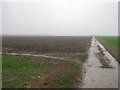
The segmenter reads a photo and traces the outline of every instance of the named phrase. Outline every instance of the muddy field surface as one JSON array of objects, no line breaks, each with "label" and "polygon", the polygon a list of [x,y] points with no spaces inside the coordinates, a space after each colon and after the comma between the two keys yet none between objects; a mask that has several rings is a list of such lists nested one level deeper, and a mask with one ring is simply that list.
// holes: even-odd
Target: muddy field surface
[{"label": "muddy field surface", "polygon": [[[48,36],[44,37],[32,36],[22,36],[3,36],[3,48],[2,54],[4,58],[3,59],[3,88],[9,87],[22,88],[64,88],[75,87],[76,83],[80,83],[79,82],[77,78],[79,77],[82,80],[81,72],[82,68],[82,64],[84,63],[88,56],[87,55],[87,51],[89,48],[91,44],[91,38],[93,37],[60,37]],[[23,56],[23,61],[20,60]],[[22,68],[17,67],[22,66]],[[24,63],[26,66],[23,65]]]},{"label": "muddy field surface", "polygon": [[2,38],[2,42],[3,52],[19,52],[24,53],[22,52],[26,53],[27,52],[36,54],[34,53],[73,53],[84,52],[88,49],[90,45],[91,37],[74,37],[70,36],[66,37],[50,36],[3,36]]},{"label": "muddy field surface", "polygon": [[[71,60],[70,59],[66,61],[67,60],[61,60],[63,61],[59,60],[52,59],[40,58],[36,58],[36,57],[29,61],[30,62],[42,62],[52,65],[52,67],[48,69],[43,71],[43,72],[40,73],[40,78],[42,79],[39,79],[37,83],[33,84],[31,87],[35,88],[33,87],[41,88],[41,87],[46,88],[50,88],[65,87],[61,85],[60,86],[59,81],[62,76],[63,78],[64,76],[68,71],[71,67],[72,66],[78,65],[79,67],[83,65],[82,64],[81,61],[79,64]],[[73,81],[72,82],[72,86],[70,87],[74,87],[74,83],[76,83],[76,80],[77,76],[81,75],[80,72],[81,69],[79,69],[75,76]]]}]

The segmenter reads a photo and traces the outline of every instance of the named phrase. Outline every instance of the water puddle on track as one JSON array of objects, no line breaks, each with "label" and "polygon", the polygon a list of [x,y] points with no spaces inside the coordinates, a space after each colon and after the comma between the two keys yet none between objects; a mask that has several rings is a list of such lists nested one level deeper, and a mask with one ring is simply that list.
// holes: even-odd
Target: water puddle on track
[{"label": "water puddle on track", "polygon": [[[82,86],[80,85],[78,85],[78,88],[118,88],[118,63],[103,46],[103,45],[98,42],[95,37],[93,37],[91,42],[91,46],[88,53],[89,55],[88,59],[84,65],[83,70],[83,75]],[[102,50],[105,56],[109,59],[110,63],[109,64],[114,68],[100,68],[101,64],[99,60],[96,55],[96,54],[100,52],[98,48],[98,44],[99,46]]]},{"label": "water puddle on track", "polygon": [[[82,83],[79,84],[75,87],[80,88],[118,88],[118,63],[112,55],[105,49],[103,45],[98,42],[95,37],[93,37],[91,42],[91,46],[88,53],[88,59],[84,65],[83,68],[83,76]],[[108,64],[111,66],[113,67],[111,68],[103,68],[99,67],[101,66],[101,64],[98,57],[97,56],[98,53],[100,52],[98,46],[100,47],[103,52],[105,56],[106,57],[108,58],[110,63]],[[11,55],[15,55],[28,56],[41,57],[55,59],[59,59],[63,60],[64,58],[57,57],[44,55],[39,55],[27,54],[11,53],[6,53],[4,54]],[[0,54],[2,54],[1,52]]]}]

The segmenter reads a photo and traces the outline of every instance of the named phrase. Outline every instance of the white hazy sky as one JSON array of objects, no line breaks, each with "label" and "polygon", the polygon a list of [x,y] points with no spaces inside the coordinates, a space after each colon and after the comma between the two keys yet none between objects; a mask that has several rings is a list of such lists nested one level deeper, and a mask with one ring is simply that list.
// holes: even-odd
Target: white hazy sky
[{"label": "white hazy sky", "polygon": [[2,23],[1,28],[2,26],[2,33],[5,34],[39,34],[58,35],[67,35],[65,36],[72,35],[91,35],[95,34],[100,35],[117,35],[118,33],[118,4],[117,0],[101,0],[103,1],[94,0],[87,2],[89,1],[79,0],[43,0],[35,1],[31,0],[29,1],[27,0],[15,2],[15,0],[12,0],[12,2],[9,2],[9,0],[5,0],[0,3],[0,21],[1,19],[0,24]]}]

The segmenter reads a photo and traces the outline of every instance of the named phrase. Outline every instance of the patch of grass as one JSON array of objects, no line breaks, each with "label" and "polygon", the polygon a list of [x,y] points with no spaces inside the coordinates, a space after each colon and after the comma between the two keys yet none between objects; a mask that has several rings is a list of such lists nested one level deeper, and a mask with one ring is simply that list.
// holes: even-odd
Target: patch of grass
[{"label": "patch of grass", "polygon": [[87,56],[86,54],[60,54],[60,56],[65,56],[74,58],[78,58],[79,59],[83,62],[86,60]]},{"label": "patch of grass", "polygon": [[103,36],[105,37],[97,37],[98,41],[99,40],[106,45],[108,45],[113,48],[117,50],[118,50],[118,37],[109,37],[105,36],[107,37]]},{"label": "patch of grass", "polygon": [[73,84],[75,77],[77,73],[80,68],[79,69],[79,65],[76,64],[76,65],[70,67],[65,75],[60,78],[56,86],[56,88],[68,88]]},{"label": "patch of grass", "polygon": [[29,87],[39,79],[38,76],[41,71],[49,67],[49,65],[41,62],[27,62],[32,58],[28,57],[24,57],[8,56],[3,56],[2,59],[2,70],[3,70],[2,74],[3,84],[3,88],[24,88]]}]

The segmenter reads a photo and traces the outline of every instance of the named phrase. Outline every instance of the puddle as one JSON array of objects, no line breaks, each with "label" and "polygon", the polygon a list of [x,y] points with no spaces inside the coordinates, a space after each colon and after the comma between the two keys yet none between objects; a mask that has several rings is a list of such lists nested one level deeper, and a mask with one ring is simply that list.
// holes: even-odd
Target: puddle
[{"label": "puddle", "polygon": [[[82,86],[78,86],[78,88],[118,88],[118,63],[110,54],[103,46],[103,45],[98,42],[95,37],[93,37],[91,42],[91,46],[88,53],[89,55],[87,62],[84,65],[83,73],[84,72],[85,72],[83,76],[84,76],[83,79],[83,81]],[[106,56],[109,60],[110,62],[109,64],[114,68],[102,68],[98,67],[102,65],[101,64],[99,60],[96,55],[96,54],[100,52],[98,48],[98,44],[99,46],[102,50],[105,55],[105,58]]]},{"label": "puddle", "polygon": [[57,57],[45,55],[43,54],[44,55],[31,54],[26,54],[14,53],[3,53],[7,55],[20,56],[18,55],[23,56],[27,56],[40,57],[53,59],[56,59],[63,60],[64,58]]}]

